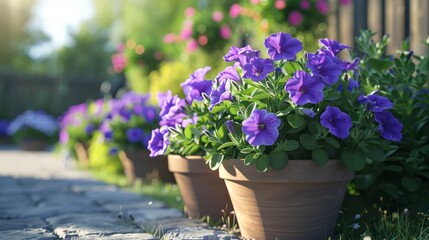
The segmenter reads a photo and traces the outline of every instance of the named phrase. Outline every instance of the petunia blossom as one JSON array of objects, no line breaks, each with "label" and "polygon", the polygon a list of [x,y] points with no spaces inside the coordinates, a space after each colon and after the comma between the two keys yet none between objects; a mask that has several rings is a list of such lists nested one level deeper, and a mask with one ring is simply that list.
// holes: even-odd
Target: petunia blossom
[{"label": "petunia blossom", "polygon": [[247,45],[247,46],[240,48],[233,46],[230,49],[227,54],[223,57],[226,62],[231,62],[236,61],[240,63],[242,65],[246,64],[252,58],[261,56],[260,55],[260,51],[258,50],[253,50],[250,45]]},{"label": "petunia blossom", "polygon": [[278,33],[272,34],[267,38],[265,39],[264,44],[268,51],[269,56],[274,60],[285,60],[294,61],[298,52],[302,51],[303,47],[302,43],[298,39],[294,38],[289,34],[282,32]]},{"label": "petunia blossom", "polygon": [[331,51],[334,54],[332,55],[336,55],[341,51],[345,49],[350,49],[350,47],[346,45],[342,44],[339,42],[331,39],[325,38],[324,39],[320,39],[319,42],[322,45],[327,48],[327,50]]},{"label": "petunia blossom", "polygon": [[128,141],[133,143],[141,141],[143,138],[143,133],[144,135],[143,129],[142,129],[138,127],[133,127],[135,128],[131,128],[127,129],[126,134]]},{"label": "petunia blossom", "polygon": [[278,127],[280,126],[281,122],[279,118],[273,113],[270,113],[265,110],[254,109],[249,117],[242,122],[242,130],[245,135],[245,138],[247,142],[254,146],[258,146],[262,145],[269,146],[273,145],[277,139],[279,135]]},{"label": "petunia blossom", "polygon": [[389,109],[393,107],[393,104],[388,98],[374,94],[369,94],[371,95],[364,96],[360,96],[357,98],[358,102],[362,104],[366,104],[369,111],[374,112],[381,112],[385,110]]},{"label": "petunia blossom", "polygon": [[375,121],[379,123],[380,124],[377,130],[381,131],[381,136],[387,140],[396,141],[401,141],[402,137],[402,136],[401,132],[403,128],[403,124],[397,119],[395,118],[391,112],[387,111],[383,111],[381,112],[376,112],[374,113]]},{"label": "petunia blossom", "polygon": [[337,107],[331,106],[327,106],[326,110],[321,114],[320,118],[320,122],[323,127],[328,128],[330,133],[337,137],[341,139],[346,139],[349,135],[349,130],[352,126],[352,121],[349,115],[343,112]]},{"label": "petunia blossom", "polygon": [[333,59],[334,58],[326,54],[320,53],[322,54],[308,54],[308,61],[306,65],[307,67],[311,69],[313,75],[321,77],[326,84],[331,85],[337,82],[342,71],[338,65]]},{"label": "petunia blossom", "polygon": [[168,140],[169,132],[167,128],[166,127],[162,127],[157,129],[152,130],[151,138],[148,143],[148,148],[150,151],[150,157],[154,157],[159,155],[163,155],[166,152],[167,148],[170,143]]},{"label": "petunia blossom", "polygon": [[212,91],[210,95],[210,104],[208,108],[211,111],[215,105],[216,105],[226,100],[232,100],[232,98],[228,85],[228,81],[225,81],[221,82],[218,88],[213,90]]},{"label": "petunia blossom", "polygon": [[312,76],[304,71],[300,70],[294,73],[294,77],[290,78],[287,82],[285,86],[285,90],[290,93],[289,94],[291,101],[294,103],[301,106],[310,103],[316,104],[323,100],[324,96],[323,91],[325,85],[321,78],[314,76]]},{"label": "petunia blossom", "polygon": [[199,101],[203,100],[202,93],[206,93],[208,95],[210,94],[212,87],[212,81],[210,80],[205,80],[205,74],[212,69],[208,66],[206,67],[197,69],[194,73],[191,74],[187,80],[180,85],[182,88],[186,96],[186,101],[189,103],[193,102],[194,100]]},{"label": "petunia blossom", "polygon": [[261,81],[265,79],[268,75],[270,73],[274,71],[274,65],[271,59],[269,59],[255,58],[257,57],[250,59],[249,63],[245,64],[243,67],[243,77],[252,79],[254,81]]}]

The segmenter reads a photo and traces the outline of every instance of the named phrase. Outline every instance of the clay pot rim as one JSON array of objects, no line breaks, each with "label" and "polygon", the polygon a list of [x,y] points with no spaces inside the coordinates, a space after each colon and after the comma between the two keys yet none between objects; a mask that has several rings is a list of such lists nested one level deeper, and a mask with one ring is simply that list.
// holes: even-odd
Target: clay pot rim
[{"label": "clay pot rim", "polygon": [[202,156],[196,155],[184,156],[172,154],[168,154],[168,167],[171,172],[176,173],[203,173],[207,174],[208,173],[213,172],[206,163],[204,158]]},{"label": "clay pot rim", "polygon": [[312,160],[289,160],[286,167],[282,170],[268,169],[265,173],[258,172],[255,166],[245,166],[243,160],[236,159],[224,160],[219,169],[219,177],[226,180],[235,181],[275,182],[328,182],[347,181],[353,179],[354,175],[354,172],[346,168],[340,160],[334,159],[330,160],[323,166],[318,165]]}]

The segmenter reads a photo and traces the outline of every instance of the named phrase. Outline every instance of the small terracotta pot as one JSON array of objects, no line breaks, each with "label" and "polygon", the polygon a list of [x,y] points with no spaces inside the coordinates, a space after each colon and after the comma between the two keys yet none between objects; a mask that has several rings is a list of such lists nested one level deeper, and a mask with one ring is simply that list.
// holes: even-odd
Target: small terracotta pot
[{"label": "small terracotta pot", "polygon": [[123,166],[125,175],[130,183],[134,183],[137,178],[144,179],[152,177],[158,177],[161,181],[166,182],[174,183],[174,177],[172,173],[168,169],[168,164],[166,156],[158,156],[153,158],[149,156],[150,152],[144,148],[140,150],[126,151],[119,151],[119,158]]},{"label": "small terracotta pot", "polygon": [[258,172],[254,166],[245,166],[242,160],[226,160],[219,169],[220,178],[224,179],[234,207],[242,237],[248,239],[267,240],[276,239],[313,240],[326,239],[333,234],[338,214],[346,189],[348,181],[354,177],[354,173],[344,167],[339,160],[331,160],[324,166],[319,166],[311,160],[289,160],[285,169],[278,171],[270,169],[263,173]]},{"label": "small terracotta pot", "polygon": [[[205,164],[205,160],[200,156],[189,156],[185,157],[177,155],[168,155],[168,162],[169,170],[174,173],[175,178],[180,190],[184,202],[186,215],[192,218],[201,218],[205,216],[209,216],[216,221],[220,220],[223,215],[227,215],[232,209],[232,205],[224,181],[218,177],[218,171],[213,171]],[[225,214],[221,211],[223,210],[227,213]]]},{"label": "small terracotta pot", "polygon": [[89,151],[88,153],[89,146],[87,143],[77,142],[74,147],[77,157],[77,159],[80,165],[83,166],[88,166],[89,164]]},{"label": "small terracotta pot", "polygon": [[47,141],[39,139],[25,139],[27,140],[23,140],[20,144],[20,149],[24,151],[45,151],[48,145]]}]

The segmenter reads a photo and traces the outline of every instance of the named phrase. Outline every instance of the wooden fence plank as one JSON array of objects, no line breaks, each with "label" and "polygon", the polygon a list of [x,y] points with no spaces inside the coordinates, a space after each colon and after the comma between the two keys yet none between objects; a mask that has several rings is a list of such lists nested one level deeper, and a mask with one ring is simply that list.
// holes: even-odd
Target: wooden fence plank
[{"label": "wooden fence plank", "polygon": [[411,48],[415,53],[419,55],[423,55],[427,54],[428,49],[422,42],[428,37],[429,33],[429,0],[411,0],[410,5],[411,3],[410,24],[410,31],[411,35],[410,38]]},{"label": "wooden fence plank", "polygon": [[368,2],[368,28],[378,33],[377,34],[374,38],[375,41],[379,41],[381,40],[382,30],[382,4],[381,0],[371,0],[369,1]]},{"label": "wooden fence plank", "polygon": [[390,0],[386,2],[386,33],[390,35],[391,42],[386,50],[390,54],[394,54],[397,49],[401,49],[402,43],[404,40],[405,36],[404,26],[405,28],[405,2],[402,0]]},{"label": "wooden fence plank", "polygon": [[339,32],[338,36],[339,34],[339,39],[342,43],[347,45],[352,46],[354,45],[353,18],[354,14],[353,13],[353,6],[354,5],[350,4],[348,5],[341,5],[341,7],[339,7],[339,18],[340,20],[338,21],[340,34]]}]

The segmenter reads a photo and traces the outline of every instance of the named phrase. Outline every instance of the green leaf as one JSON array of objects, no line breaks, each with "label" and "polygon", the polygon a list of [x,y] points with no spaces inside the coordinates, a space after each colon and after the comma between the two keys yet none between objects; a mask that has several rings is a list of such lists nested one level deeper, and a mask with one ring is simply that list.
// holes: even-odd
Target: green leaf
[{"label": "green leaf", "polygon": [[301,70],[301,68],[299,64],[295,62],[288,62],[285,66],[285,70],[288,75],[293,75],[297,70]]},{"label": "green leaf", "polygon": [[287,115],[291,112],[293,111],[293,107],[288,107],[287,109],[283,110],[277,112],[276,114],[279,118],[281,116],[285,116]]},{"label": "green leaf", "polygon": [[392,66],[394,63],[392,61],[388,60],[384,60],[372,58],[370,58],[368,62],[370,66],[376,70],[380,71],[381,70],[385,70]]},{"label": "green leaf", "polygon": [[284,169],[287,164],[288,160],[288,156],[286,152],[282,151],[272,151],[268,156],[269,161],[270,165],[273,169],[280,170]]},{"label": "green leaf", "polygon": [[214,170],[218,169],[222,162],[224,158],[224,155],[223,155],[219,153],[215,153],[209,160],[209,167],[213,170]]},{"label": "green leaf", "polygon": [[355,182],[359,188],[366,188],[372,184],[376,179],[377,174],[376,176],[373,171],[372,173],[361,175],[356,175],[354,180]]},{"label": "green leaf", "polygon": [[305,119],[300,116],[296,115],[288,115],[287,118],[288,123],[294,128],[299,128],[303,126],[304,126],[305,122]]},{"label": "green leaf", "polygon": [[243,148],[240,152],[243,154],[247,154],[253,152],[253,149],[251,148]]},{"label": "green leaf", "polygon": [[248,118],[256,107],[256,103],[254,102],[252,102],[246,109],[245,114],[246,112],[246,116],[244,117]]},{"label": "green leaf", "polygon": [[389,166],[385,166],[381,169],[388,171],[397,172],[403,172],[403,168],[401,166],[397,165],[390,165]]},{"label": "green leaf", "polygon": [[384,152],[384,151],[377,147],[373,146],[370,147],[366,149],[368,150],[366,154],[368,158],[376,162],[384,162],[386,160],[386,156]]},{"label": "green leaf", "polygon": [[254,158],[254,154],[249,154],[245,157],[244,162],[245,165],[250,165],[254,163],[255,163],[256,159]]},{"label": "green leaf", "polygon": [[270,94],[263,92],[261,93],[259,93],[253,96],[252,95],[252,100],[259,100],[267,98],[271,95]]},{"label": "green leaf", "polygon": [[318,148],[318,144],[316,140],[310,135],[306,133],[305,133],[300,136],[300,143],[303,147],[305,149],[310,150],[314,150]]},{"label": "green leaf", "polygon": [[233,146],[236,144],[233,142],[227,142],[223,144],[217,148],[218,151],[227,147]]},{"label": "green leaf", "polygon": [[335,91],[330,91],[327,96],[326,96],[324,100],[330,101],[334,101],[339,99],[341,96],[341,92],[334,90]]},{"label": "green leaf", "polygon": [[324,140],[328,143],[335,148],[338,148],[336,149],[340,148],[340,146],[339,142],[335,139],[330,137],[326,137]]},{"label": "green leaf", "polygon": [[184,134],[187,139],[192,139],[192,135],[193,136],[191,128],[192,128],[192,124],[189,124],[184,130]]},{"label": "green leaf", "polygon": [[405,176],[401,178],[401,183],[404,188],[411,192],[415,192],[419,190],[422,184],[422,180],[420,178],[414,177],[409,177]]},{"label": "green leaf", "polygon": [[329,158],[329,157],[328,153],[324,150],[320,148],[319,148],[312,151],[312,158],[316,163],[320,165],[324,165],[328,162]]},{"label": "green leaf", "polygon": [[366,166],[366,157],[362,154],[358,152],[350,152],[346,151],[341,154],[341,159],[344,164],[351,170],[354,171],[358,171],[362,169]]},{"label": "green leaf", "polygon": [[269,164],[268,157],[265,155],[261,155],[260,157],[256,159],[255,165],[257,169],[259,172],[263,172],[267,171]]},{"label": "green leaf", "polygon": [[295,140],[286,140],[282,145],[283,150],[286,151],[293,151],[297,149],[298,149],[299,145],[299,142]]}]

